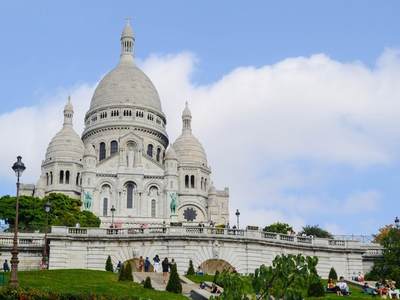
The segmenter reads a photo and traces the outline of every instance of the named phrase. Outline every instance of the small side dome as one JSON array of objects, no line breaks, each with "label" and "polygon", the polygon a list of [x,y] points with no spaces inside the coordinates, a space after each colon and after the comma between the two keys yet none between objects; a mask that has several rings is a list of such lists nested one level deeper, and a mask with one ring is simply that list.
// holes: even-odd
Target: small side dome
[{"label": "small side dome", "polygon": [[62,129],[54,136],[48,146],[46,153],[46,162],[60,160],[72,162],[81,162],[84,152],[84,145],[80,137],[74,130],[72,126],[73,115],[74,113],[72,104],[69,97],[67,103],[64,108],[64,121]]},{"label": "small side dome", "polygon": [[97,157],[96,152],[92,144],[87,144],[85,148],[84,155],[84,156],[88,156]]},{"label": "small side dome", "polygon": [[178,160],[178,158],[176,153],[172,145],[171,145],[168,149],[165,156],[165,160]]},{"label": "small side dome", "polygon": [[72,127],[64,126],[61,131],[56,134],[50,142],[46,152],[46,161],[64,160],[67,161],[80,162],[82,159],[84,151],[84,147],[83,143],[78,134],[74,131]]},{"label": "small side dome", "polygon": [[191,134],[183,134],[174,142],[173,146],[176,151],[177,156],[180,163],[198,163],[203,166],[207,166],[207,159],[205,151],[203,147],[196,137]]},{"label": "small side dome", "polygon": [[182,114],[182,133],[173,144],[173,148],[175,149],[178,159],[180,163],[196,164],[200,164],[202,166],[207,167],[207,159],[205,151],[203,147],[196,137],[192,133],[191,126],[191,122],[192,116],[186,101],[185,108]]},{"label": "small side dome", "polygon": [[213,182],[211,182],[211,186],[209,188],[208,193],[209,195],[213,195],[217,193],[216,189]]}]

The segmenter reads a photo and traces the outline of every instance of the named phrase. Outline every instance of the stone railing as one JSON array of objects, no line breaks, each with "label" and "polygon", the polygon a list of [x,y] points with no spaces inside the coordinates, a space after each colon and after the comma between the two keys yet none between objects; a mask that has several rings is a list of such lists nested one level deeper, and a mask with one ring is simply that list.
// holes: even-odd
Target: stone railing
[{"label": "stone railing", "polygon": [[[51,232],[50,237],[68,236],[71,237],[98,237],[109,238],[114,237],[119,238],[145,236],[158,236],[167,235],[171,236],[214,237],[221,237],[233,239],[250,239],[264,241],[269,241],[274,243],[291,244],[310,246],[336,248],[361,248],[366,245],[357,240],[333,239],[314,238],[309,236],[301,236],[280,234],[255,230],[231,229],[210,227],[188,226],[177,227],[171,226],[137,227],[116,229],[112,228],[73,228],[53,226]],[[378,247],[378,251],[381,248],[372,244],[372,248]],[[364,249],[370,249],[368,247]]]},{"label": "stone railing", "polygon": [[[43,247],[44,243],[44,236],[43,234],[21,233],[18,236],[18,247],[25,247],[38,248]],[[13,234],[11,233],[1,233],[0,236],[0,247],[12,247],[13,245]]]}]

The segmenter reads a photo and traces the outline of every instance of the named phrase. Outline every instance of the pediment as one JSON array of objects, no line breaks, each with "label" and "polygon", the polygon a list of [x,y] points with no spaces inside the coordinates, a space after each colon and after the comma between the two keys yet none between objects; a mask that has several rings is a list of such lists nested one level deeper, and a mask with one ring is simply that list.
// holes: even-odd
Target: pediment
[{"label": "pediment", "polygon": [[133,146],[133,147],[138,150],[142,150],[143,148],[143,138],[136,134],[135,134],[133,130],[132,130],[127,133],[123,135],[119,138],[119,144],[121,148],[126,149],[130,144],[135,146]]}]

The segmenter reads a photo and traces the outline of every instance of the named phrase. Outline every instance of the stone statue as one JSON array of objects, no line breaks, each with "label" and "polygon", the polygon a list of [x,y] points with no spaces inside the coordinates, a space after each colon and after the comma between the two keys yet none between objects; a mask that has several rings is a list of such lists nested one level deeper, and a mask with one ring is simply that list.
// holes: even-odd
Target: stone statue
[{"label": "stone statue", "polygon": [[171,201],[170,206],[171,214],[174,215],[176,214],[176,209],[178,205],[178,199],[177,199],[178,197],[176,192],[173,192],[171,193],[170,194]]},{"label": "stone statue", "polygon": [[90,209],[92,205],[92,196],[90,192],[85,192],[84,196],[84,200],[83,202],[85,211],[86,210],[90,210]]}]

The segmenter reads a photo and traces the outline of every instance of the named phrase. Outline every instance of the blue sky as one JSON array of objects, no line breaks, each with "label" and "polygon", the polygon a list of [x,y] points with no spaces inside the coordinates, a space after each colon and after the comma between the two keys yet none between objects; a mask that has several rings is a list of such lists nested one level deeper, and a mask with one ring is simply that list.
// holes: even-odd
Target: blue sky
[{"label": "blue sky", "polygon": [[[240,208],[247,222],[268,223],[272,220],[281,219],[298,225],[319,224],[339,233],[372,233],[380,226],[391,222],[400,211],[398,198],[399,166],[398,106],[399,60],[397,51],[400,47],[399,19],[400,1],[256,1],[248,2],[212,1],[1,1],[0,6],[0,72],[1,92],[0,118],[4,120],[25,107],[39,110],[54,104],[58,109],[65,94],[75,93],[88,100],[97,81],[117,63],[119,49],[118,39],[126,17],[131,17],[137,41],[136,57],[158,87],[169,117],[172,139],[179,128],[179,115],[185,96],[193,100],[193,111],[198,113],[197,133],[206,146],[217,183],[230,186],[232,202],[231,209]],[[324,82],[318,83],[319,78],[326,76],[328,83],[339,82],[326,96],[331,102],[316,105],[306,99],[301,107],[307,107],[316,118],[306,119],[307,109],[296,114],[296,104],[291,96],[283,92],[268,92],[286,105],[276,110],[282,118],[270,123],[283,131],[266,129],[239,141],[243,152],[238,151],[232,158],[241,167],[238,171],[248,188],[239,188],[238,176],[231,176],[230,164],[210,129],[201,122],[209,106],[201,99],[206,95],[211,99],[230,96],[228,92],[217,94],[217,90],[225,88],[230,81],[247,84],[246,78],[257,78],[285,78],[281,82],[309,86],[307,93],[325,96]],[[227,97],[223,111],[225,119],[242,136],[240,122],[236,128],[238,106],[249,99],[232,103]],[[0,194],[12,193],[14,189],[12,173],[3,170],[0,174]],[[166,75],[161,66],[168,66],[184,84],[177,86],[174,92],[164,83]],[[257,157],[248,146],[261,138],[272,142],[260,145],[270,149]],[[315,65],[326,66],[326,72],[308,85],[299,83],[310,79],[318,69]],[[1,166],[11,166],[14,153],[6,152]],[[334,106],[335,101],[339,103],[325,119],[317,117],[324,114],[324,107]],[[355,108],[352,104],[354,94],[362,100],[372,98]],[[325,124],[326,119],[335,119],[339,110],[342,123]],[[38,171],[41,162],[32,158],[31,163],[35,165],[32,179]],[[268,126],[271,119],[263,116],[258,127]],[[380,95],[393,102],[384,104],[381,110]],[[274,90],[279,88],[277,81],[269,81]],[[246,197],[260,199],[246,204]],[[342,209],[354,210],[353,214],[341,213]],[[349,93],[357,85],[364,87]],[[37,128],[52,126],[40,123]],[[34,151],[25,146],[22,152]],[[343,77],[354,84],[349,87]],[[58,129],[56,124],[48,136]],[[326,152],[323,144],[331,145]],[[298,71],[284,74],[288,69]],[[49,141],[41,143],[41,150]],[[322,128],[316,134],[314,127]],[[289,135],[298,129],[299,134]],[[357,145],[345,142],[358,141]],[[313,128],[309,136],[307,128]],[[3,133],[9,129],[3,126]]]}]

